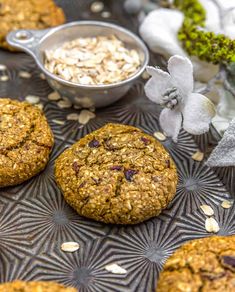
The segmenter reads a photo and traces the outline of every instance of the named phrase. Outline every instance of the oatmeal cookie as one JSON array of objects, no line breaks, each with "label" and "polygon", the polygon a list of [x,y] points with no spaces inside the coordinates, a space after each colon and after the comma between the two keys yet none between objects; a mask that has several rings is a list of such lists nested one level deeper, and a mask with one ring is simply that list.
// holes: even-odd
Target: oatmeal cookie
[{"label": "oatmeal cookie", "polygon": [[16,281],[0,284],[0,292],[77,292],[77,289],[68,287],[69,288],[67,288],[61,284],[59,284],[55,282],[41,282],[43,281],[35,282],[28,282],[17,280]]},{"label": "oatmeal cookie", "polygon": [[11,30],[22,29],[43,29],[54,26],[62,24],[65,22],[65,17],[62,9],[56,6],[53,0],[0,0],[0,20],[1,24],[0,35],[0,46],[8,49],[13,50],[13,48],[8,45],[6,41],[6,36]]},{"label": "oatmeal cookie", "polygon": [[0,98],[0,187],[2,187],[19,184],[35,175],[44,169],[49,159],[49,155],[53,145],[53,136],[46,119],[41,110],[25,102],[14,101],[6,98]]},{"label": "oatmeal cookie", "polygon": [[156,292],[183,292],[187,291],[194,292],[210,292],[214,291],[221,292],[230,292],[235,291],[235,236],[222,237],[217,236],[201,239],[191,241],[185,244],[174,253],[166,262],[163,272],[161,273]]},{"label": "oatmeal cookie", "polygon": [[134,127],[116,124],[107,124],[107,125],[81,139],[70,148],[60,155],[56,162],[55,171],[56,180],[63,192],[65,199],[79,214],[89,218],[107,223],[122,224],[133,224],[141,222],[159,214],[165,208],[175,195],[177,182],[177,173],[175,165],[170,156],[161,144],[154,138],[144,133],[140,130]]}]

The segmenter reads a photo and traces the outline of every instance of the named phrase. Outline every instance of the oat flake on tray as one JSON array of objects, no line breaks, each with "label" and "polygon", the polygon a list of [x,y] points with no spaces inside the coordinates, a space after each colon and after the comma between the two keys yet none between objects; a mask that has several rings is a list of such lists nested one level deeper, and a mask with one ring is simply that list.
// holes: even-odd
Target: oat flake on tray
[{"label": "oat flake on tray", "polygon": [[119,82],[128,78],[137,72],[140,67],[140,56],[136,50],[126,48],[123,42],[115,37],[114,35],[102,36],[87,38],[79,38],[69,42],[64,43],[61,47],[53,50],[45,50],[45,68],[52,73],[68,81],[80,84],[87,85],[110,84]]}]

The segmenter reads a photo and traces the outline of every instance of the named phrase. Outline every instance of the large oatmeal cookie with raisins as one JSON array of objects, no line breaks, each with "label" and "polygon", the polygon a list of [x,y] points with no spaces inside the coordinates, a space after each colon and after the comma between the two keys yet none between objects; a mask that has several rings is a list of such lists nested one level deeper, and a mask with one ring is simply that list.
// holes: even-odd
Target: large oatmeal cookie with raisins
[{"label": "large oatmeal cookie with raisins", "polygon": [[144,133],[138,129],[130,126],[115,124],[108,124],[100,129],[84,137],[60,155],[56,162],[55,171],[56,179],[64,194],[65,199],[79,214],[89,218],[107,223],[124,224],[133,224],[141,222],[159,214],[167,206],[174,196],[176,191],[177,179],[177,173],[175,165],[170,156],[160,143],[154,138]]},{"label": "large oatmeal cookie with raisins", "polygon": [[49,155],[53,146],[53,136],[46,119],[42,112],[36,107],[24,102],[14,101],[6,98],[0,98],[0,187],[2,187],[19,184],[35,175],[44,169],[49,159]]},{"label": "large oatmeal cookie with raisins", "polygon": [[68,287],[68,288],[61,284],[54,282],[45,282],[41,281],[37,282],[28,282],[22,281],[16,280],[18,281],[9,282],[0,284],[0,292],[76,292],[77,290],[78,289]]},{"label": "large oatmeal cookie with raisins", "polygon": [[0,46],[8,49],[13,50],[13,48],[7,44],[6,40],[6,36],[11,30],[22,29],[43,29],[62,24],[65,22],[65,17],[62,9],[56,6],[53,0],[0,0],[0,21],[1,25],[0,34]]},{"label": "large oatmeal cookie with raisins", "polygon": [[191,241],[185,244],[174,253],[166,262],[163,272],[161,273],[156,292],[183,292],[187,291],[196,292],[228,292],[235,291],[235,236],[222,237],[218,236],[212,236],[214,237],[205,238]]}]

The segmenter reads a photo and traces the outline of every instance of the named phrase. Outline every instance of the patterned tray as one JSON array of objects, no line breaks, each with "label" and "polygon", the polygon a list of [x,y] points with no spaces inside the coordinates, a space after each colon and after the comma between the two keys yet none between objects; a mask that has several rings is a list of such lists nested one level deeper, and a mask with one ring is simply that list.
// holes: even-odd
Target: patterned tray
[{"label": "patterned tray", "polygon": [[[112,106],[96,111],[96,117],[83,126],[77,122],[65,120],[68,114],[77,111],[73,109],[59,109],[56,102],[48,102],[47,95],[52,91],[45,80],[41,79],[38,70],[31,57],[21,53],[11,53],[1,50],[0,55],[0,63],[8,66],[9,81],[0,82],[0,95],[22,100],[29,94],[39,96],[45,112],[55,136],[55,146],[49,163],[44,171],[39,175],[21,185],[0,190],[0,282],[10,281],[18,278],[26,280],[53,280],[79,288],[79,291],[126,291],[154,291],[159,273],[167,257],[186,240],[201,237],[209,236],[204,227],[205,217],[199,207],[202,203],[209,204],[215,211],[215,217],[220,226],[219,235],[235,234],[235,207],[226,210],[219,206],[224,199],[234,197],[234,188],[235,172],[234,168],[210,169],[201,162],[192,161],[191,156],[198,148],[208,154],[217,143],[219,136],[213,128],[208,134],[198,137],[193,137],[182,131],[177,144],[168,139],[163,144],[170,152],[178,167],[179,181],[176,197],[168,209],[158,217],[136,226],[123,227],[101,224],[79,216],[66,204],[54,180],[53,170],[54,160],[64,149],[85,135],[109,122],[117,122],[136,126],[151,134],[159,129],[158,119],[160,108],[150,102],[144,95],[143,80],[139,80],[122,100]],[[64,8],[69,21],[80,19],[105,19],[100,15],[91,13],[89,8],[91,1],[85,0],[56,1]],[[105,10],[111,12],[110,20],[136,31],[137,22],[122,11],[122,1],[109,0],[105,2]],[[60,244],[66,241],[78,241],[81,247],[78,252],[70,254],[60,251]],[[103,267],[114,261],[127,270],[127,275],[109,274]],[[29,71],[32,75],[31,80],[18,77],[21,70]],[[159,64],[160,60],[157,56],[152,56],[152,64]],[[52,121],[59,120],[60,124]]]}]

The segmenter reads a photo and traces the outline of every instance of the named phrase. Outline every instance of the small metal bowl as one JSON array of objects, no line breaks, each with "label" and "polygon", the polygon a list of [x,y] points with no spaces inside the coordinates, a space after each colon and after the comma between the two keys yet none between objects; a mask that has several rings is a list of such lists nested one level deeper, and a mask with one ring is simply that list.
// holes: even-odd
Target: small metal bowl
[{"label": "small metal bowl", "polygon": [[[77,21],[53,28],[42,30],[18,30],[10,32],[7,37],[8,43],[12,46],[22,50],[30,54],[35,60],[39,67],[45,75],[48,82],[52,88],[59,92],[61,96],[67,96],[72,102],[81,106],[89,106],[102,107],[113,103],[125,95],[133,83],[143,72],[149,60],[149,53],[147,48],[140,38],[126,29],[117,25],[104,22],[94,21]],[[115,34],[119,39],[123,41],[128,48],[135,49],[139,53],[141,61],[141,65],[138,71],[133,75],[127,79],[114,84],[104,85],[87,85],[77,84],[65,80],[49,72],[44,66],[45,50],[57,48],[65,42],[73,40],[80,37],[106,36],[111,34]]]}]

